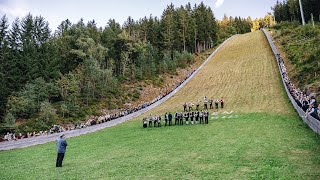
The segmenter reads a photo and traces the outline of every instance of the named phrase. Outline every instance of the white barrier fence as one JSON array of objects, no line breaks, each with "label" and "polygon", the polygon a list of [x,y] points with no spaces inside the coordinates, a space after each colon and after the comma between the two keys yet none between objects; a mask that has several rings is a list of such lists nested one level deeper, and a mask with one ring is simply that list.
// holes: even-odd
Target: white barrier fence
[{"label": "white barrier fence", "polygon": [[287,86],[286,85],[283,77],[281,73],[281,69],[279,59],[277,58],[277,54],[280,54],[272,40],[268,32],[264,29],[262,30],[266,37],[272,50],[275,57],[276,58],[279,70],[283,85],[284,85],[286,93],[290,100],[292,104],[296,111],[306,124],[315,132],[319,134],[320,134],[320,121],[310,116],[307,117],[305,116],[306,114],[303,110],[296,102],[290,93]]}]

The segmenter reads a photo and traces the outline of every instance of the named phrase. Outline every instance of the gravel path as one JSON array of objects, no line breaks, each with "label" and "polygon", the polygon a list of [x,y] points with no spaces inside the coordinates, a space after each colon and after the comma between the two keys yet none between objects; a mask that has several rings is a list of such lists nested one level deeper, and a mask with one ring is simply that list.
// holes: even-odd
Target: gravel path
[{"label": "gravel path", "polygon": [[56,133],[48,135],[40,136],[31,138],[27,138],[15,141],[12,141],[0,142],[0,151],[5,150],[9,150],[18,148],[22,148],[39,144],[44,144],[53,141],[55,141],[61,134],[65,134],[67,138],[74,137],[89,133],[95,132],[102,129],[114,126],[116,125],[132,119],[139,116],[156,107],[164,102],[170,98],[175,94],[189,82],[197,73],[216,53],[220,48],[232,38],[235,36],[232,36],[220,45],[207,59],[194,73],[177,88],[169,94],[160,100],[153,104],[143,109],[123,117],[119,118],[106,122],[105,123],[87,127],[86,128],[67,131],[60,133]]}]

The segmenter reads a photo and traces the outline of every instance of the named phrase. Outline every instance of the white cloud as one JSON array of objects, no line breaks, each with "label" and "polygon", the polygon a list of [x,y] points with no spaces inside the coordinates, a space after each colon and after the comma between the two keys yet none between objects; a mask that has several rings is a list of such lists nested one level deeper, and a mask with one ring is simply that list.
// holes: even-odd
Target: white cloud
[{"label": "white cloud", "polygon": [[27,7],[23,0],[19,2],[18,2],[14,0],[12,1],[8,1],[8,3],[0,3],[0,13],[2,14],[6,14],[7,16],[16,17],[22,17],[26,15],[29,12]]},{"label": "white cloud", "polygon": [[214,0],[215,2],[215,7],[218,8],[223,5],[224,1],[225,0]]}]

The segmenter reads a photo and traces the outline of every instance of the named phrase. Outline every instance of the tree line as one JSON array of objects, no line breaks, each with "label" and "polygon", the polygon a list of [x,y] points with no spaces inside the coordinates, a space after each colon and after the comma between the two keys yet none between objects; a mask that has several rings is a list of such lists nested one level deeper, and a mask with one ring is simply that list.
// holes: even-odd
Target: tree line
[{"label": "tree line", "polygon": [[[195,62],[192,53],[199,53],[215,46],[223,39],[234,34],[250,32],[250,22],[239,17],[235,18],[235,22],[228,25],[220,26],[211,9],[202,3],[193,6],[189,3],[184,6],[176,7],[172,4],[168,5],[160,18],[151,16],[133,20],[130,16],[122,26],[111,18],[105,27],[97,27],[95,20],[85,23],[81,18],[76,24],[67,19],[60,24],[55,32],[50,31],[48,22],[42,17],[29,14],[22,19],[16,18],[10,28],[6,15],[2,16],[0,22],[0,77],[0,115],[3,128],[14,128],[16,119],[33,119],[28,123],[24,123],[23,131],[47,129],[51,125],[57,121],[74,121],[83,118],[88,114],[97,114],[102,107],[109,108],[118,108],[127,101],[133,100],[138,96],[132,96],[122,85],[131,82],[145,80],[154,80],[164,73],[174,73],[177,68],[184,68]],[[224,33],[229,26],[237,28]]]},{"label": "tree line", "polygon": [[[274,15],[277,22],[288,21],[298,21],[302,22],[301,15],[300,11],[299,0],[286,0],[282,1],[277,1],[277,2],[272,8],[273,12],[274,10]],[[301,0],[303,8],[306,23],[311,21],[311,14],[313,14],[314,21],[320,21],[320,1],[318,0]]]}]

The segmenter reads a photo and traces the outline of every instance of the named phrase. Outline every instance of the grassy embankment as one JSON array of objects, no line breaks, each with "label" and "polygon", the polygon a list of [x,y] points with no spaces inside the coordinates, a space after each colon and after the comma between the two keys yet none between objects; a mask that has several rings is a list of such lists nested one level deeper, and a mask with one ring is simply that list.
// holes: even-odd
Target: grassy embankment
[{"label": "grassy embankment", "polygon": [[320,25],[318,24],[313,28],[311,24],[304,26],[294,23],[282,23],[277,26],[275,31],[273,28],[273,35],[276,44],[282,55],[283,56],[288,73],[289,76],[295,85],[302,89],[309,88],[313,92],[317,94],[317,98],[319,101],[320,93],[320,59],[319,61],[320,53]]},{"label": "grassy embankment", "polygon": [[224,96],[226,100],[226,111],[236,111],[238,118],[227,118],[211,119],[208,125],[179,126],[141,129],[141,119],[133,120],[117,126],[84,136],[68,139],[69,145],[65,159],[63,168],[59,169],[54,168],[56,155],[54,142],[47,144],[9,151],[0,152],[0,178],[5,179],[97,179],[114,178],[119,179],[128,178],[139,179],[143,178],[152,179],[164,178],[171,179],[269,179],[320,179],[320,140],[303,123],[297,116],[288,102],[281,84],[275,60],[261,31],[249,34],[238,36],[225,45],[213,59],[175,96],[151,112],[163,114],[165,111],[182,109],[183,101],[193,101],[205,95],[216,98]]}]

